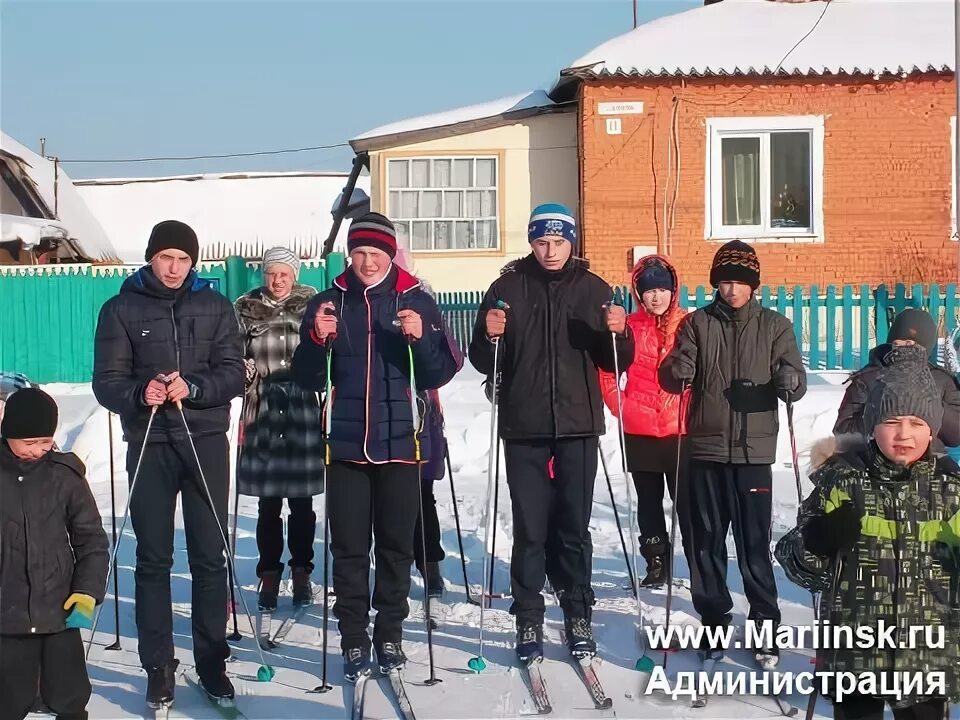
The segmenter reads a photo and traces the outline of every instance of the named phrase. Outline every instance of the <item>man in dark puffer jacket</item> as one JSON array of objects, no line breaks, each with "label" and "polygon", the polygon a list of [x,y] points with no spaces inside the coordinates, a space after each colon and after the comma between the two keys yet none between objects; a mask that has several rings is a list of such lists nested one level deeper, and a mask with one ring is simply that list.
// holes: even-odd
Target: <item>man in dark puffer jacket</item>
[{"label": "man in dark puffer jacket", "polygon": [[75,454],[53,450],[59,409],[51,397],[39,389],[25,388],[11,394],[0,430],[0,580],[0,719],[21,720],[29,713],[39,690],[44,703],[62,720],[84,720],[91,691],[79,628],[90,628],[95,605],[103,600],[109,560],[108,543],[95,500],[87,484],[83,464]]},{"label": "man in dark puffer jacket", "polygon": [[[100,404],[119,415],[128,441],[127,469],[132,482],[143,441],[147,443],[139,478],[131,500],[131,519],[137,538],[136,615],[141,663],[148,673],[147,702],[153,706],[172,702],[177,662],[174,658],[170,580],[177,495],[181,493],[189,561],[193,580],[192,617],[194,657],[201,682],[211,695],[232,698],[234,690],[224,671],[229,651],[225,636],[228,588],[221,531],[226,525],[229,477],[229,445],[227,437],[231,400],[244,392],[245,370],[238,322],[231,303],[193,270],[199,255],[198,239],[190,227],[174,220],[155,225],[146,250],[148,264],[125,281],[118,294],[101,308],[95,343],[93,390]],[[187,436],[177,403],[182,404],[217,513],[214,517]],[[156,406],[156,414],[149,437],[144,438],[150,413]]]},{"label": "man in dark puffer jacket", "polygon": [[[725,537],[732,526],[745,593],[750,603],[749,620],[780,622],[780,611],[769,543],[772,508],[772,464],[775,460],[779,427],[778,400],[797,401],[806,393],[806,376],[791,324],[785,316],[761,306],[753,296],[760,283],[760,264],[752,246],[733,240],[717,250],[709,278],[718,291],[715,301],[687,316],[681,326],[674,349],[660,366],[659,377],[663,389],[678,394],[686,384],[692,391],[685,442],[689,453],[690,510],[696,568],[693,573],[692,600],[705,626],[726,626],[731,620],[732,601],[726,583],[727,554]],[[779,661],[776,646],[758,650],[756,661],[768,669]],[[708,655],[720,648],[706,648]]]}]

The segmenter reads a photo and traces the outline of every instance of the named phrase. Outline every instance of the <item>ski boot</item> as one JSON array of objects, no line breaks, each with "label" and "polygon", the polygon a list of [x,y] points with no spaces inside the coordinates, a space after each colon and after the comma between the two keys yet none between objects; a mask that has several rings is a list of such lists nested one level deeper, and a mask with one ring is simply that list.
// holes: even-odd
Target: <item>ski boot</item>
[{"label": "ski boot", "polygon": [[400,642],[376,642],[375,647],[377,659],[380,670],[383,675],[387,675],[392,671],[401,669],[405,664],[407,659],[404,653]]},{"label": "ski boot", "polygon": [[260,576],[260,588],[258,600],[258,609],[262,612],[272,612],[276,610],[278,599],[281,574],[276,571],[263,571]]},{"label": "ski boot", "polygon": [[368,648],[356,647],[344,649],[343,655],[344,665],[344,680],[350,683],[356,683],[361,676],[369,674],[370,670],[370,654]]},{"label": "ski boot", "polygon": [[527,622],[518,625],[516,639],[516,646],[515,650],[518,657],[521,662],[527,664],[540,661],[543,656],[543,625],[537,623]]},{"label": "ski boot", "polygon": [[[776,668],[779,662],[779,649],[774,642],[768,647],[756,648],[754,658],[759,668],[763,670],[772,670]],[[754,620],[755,624],[761,627],[757,628],[757,635],[764,636],[760,633],[764,622],[770,622],[772,621]],[[772,630],[770,636],[771,640],[776,637],[777,627],[777,623],[773,623]]]},{"label": "ski boot", "polygon": [[571,654],[577,658],[592,657],[597,654],[597,646],[592,634],[591,617],[565,617],[564,624],[567,645]]},{"label": "ski boot", "polygon": [[310,572],[305,567],[293,567],[291,571],[292,577],[292,601],[294,606],[298,607],[310,605],[313,601],[313,591]]},{"label": "ski boot", "polygon": [[220,672],[211,676],[200,676],[200,683],[212,702],[221,705],[227,705],[233,702],[235,695],[234,686],[224,671]]},{"label": "ski boot", "polygon": [[658,588],[668,581],[670,544],[662,541],[658,535],[646,540],[641,539],[640,552],[647,564],[647,573],[639,585],[644,588]]},{"label": "ski boot", "polygon": [[173,705],[176,682],[176,671],[179,664],[179,660],[173,659],[161,667],[147,668],[148,681],[146,703],[152,709],[159,709],[164,706]]},{"label": "ski boot", "polygon": [[438,599],[442,597],[445,588],[443,579],[440,570],[439,562],[428,562],[426,565],[425,581],[427,585],[427,593],[429,598]]}]

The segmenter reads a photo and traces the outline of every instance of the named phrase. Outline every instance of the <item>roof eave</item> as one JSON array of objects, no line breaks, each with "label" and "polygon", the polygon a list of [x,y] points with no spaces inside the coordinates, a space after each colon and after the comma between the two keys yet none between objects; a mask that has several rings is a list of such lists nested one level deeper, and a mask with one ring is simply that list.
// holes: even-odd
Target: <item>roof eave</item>
[{"label": "roof eave", "polygon": [[677,68],[670,70],[663,68],[657,70],[632,68],[628,70],[618,67],[616,71],[610,71],[603,67],[596,69],[602,62],[581,68],[570,68],[561,72],[561,77],[551,91],[551,98],[559,95],[564,96],[569,92],[569,88],[584,81],[614,79],[715,78],[769,78],[845,76],[850,77],[901,77],[905,75],[945,74],[953,75],[953,68],[943,65],[938,67],[934,65],[875,69],[871,68],[855,68],[851,69],[827,67],[789,70],[781,69],[775,72],[767,67],[760,69],[751,67],[743,69],[739,68],[714,70],[710,68]]}]

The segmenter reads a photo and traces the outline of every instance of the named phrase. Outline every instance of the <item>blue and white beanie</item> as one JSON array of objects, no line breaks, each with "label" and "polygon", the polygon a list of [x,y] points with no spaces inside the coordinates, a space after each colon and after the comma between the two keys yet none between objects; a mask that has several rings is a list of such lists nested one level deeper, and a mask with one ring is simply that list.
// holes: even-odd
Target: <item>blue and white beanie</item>
[{"label": "blue and white beanie", "polygon": [[575,220],[571,211],[565,206],[555,203],[546,203],[536,207],[531,214],[528,229],[528,243],[545,237],[554,236],[562,237],[570,242],[575,248],[577,237]]}]

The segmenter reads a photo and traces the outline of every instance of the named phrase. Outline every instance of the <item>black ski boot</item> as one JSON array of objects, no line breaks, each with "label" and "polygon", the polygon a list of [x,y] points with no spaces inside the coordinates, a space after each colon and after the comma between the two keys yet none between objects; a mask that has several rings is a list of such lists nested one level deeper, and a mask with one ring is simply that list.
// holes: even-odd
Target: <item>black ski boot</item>
[{"label": "black ski boot", "polygon": [[388,675],[391,671],[400,669],[405,665],[407,658],[404,653],[400,642],[376,642],[375,646],[377,659],[380,670],[383,675]]},{"label": "black ski boot", "polygon": [[659,536],[655,536],[646,540],[641,539],[640,551],[647,564],[647,573],[639,585],[645,588],[655,588],[662,587],[664,583],[668,581],[669,569],[670,544],[661,540]]},{"label": "black ski boot", "polygon": [[369,648],[358,647],[354,647],[343,650],[344,670],[344,679],[350,683],[356,683],[360,676],[369,673],[371,664]]},{"label": "black ski boot", "polygon": [[517,630],[515,651],[520,661],[526,664],[541,660],[543,656],[543,625],[535,623],[528,622],[519,625]]},{"label": "black ski boot", "polygon": [[292,577],[292,602],[295,607],[306,606],[312,604],[313,600],[313,591],[310,571],[303,567],[293,567],[291,571]]},{"label": "black ski boot", "polygon": [[277,606],[281,574],[276,571],[263,571],[260,576],[260,588],[258,602],[258,609],[262,612],[272,612],[276,610]]},{"label": "black ski boot", "polygon": [[[779,662],[779,649],[773,641],[768,647],[755,648],[755,661],[760,668],[764,670],[772,670],[776,668]],[[760,634],[764,628],[763,622],[769,622],[772,626],[770,637],[775,639],[778,627],[777,623],[771,621],[753,620],[757,628],[757,634],[761,636]]]},{"label": "black ski boot", "polygon": [[176,671],[179,664],[179,660],[175,659],[160,667],[147,669],[148,681],[146,702],[151,709],[158,709],[165,705],[173,705],[176,682]]},{"label": "black ski boot", "polygon": [[235,697],[235,691],[232,683],[224,671],[220,672],[211,676],[200,676],[200,683],[203,688],[211,700],[215,703],[225,705],[231,703]]},{"label": "black ski boot", "polygon": [[443,579],[440,570],[440,565],[436,562],[428,562],[426,565],[426,572],[425,581],[427,585],[427,593],[429,598],[438,599],[442,597],[445,587]]},{"label": "black ski boot", "polygon": [[579,658],[584,657],[591,657],[597,654],[597,646],[592,634],[591,617],[565,617],[564,624],[567,645],[571,654]]}]

